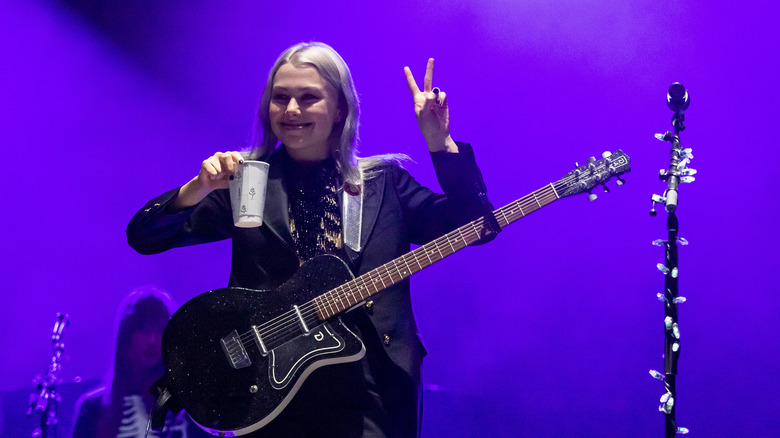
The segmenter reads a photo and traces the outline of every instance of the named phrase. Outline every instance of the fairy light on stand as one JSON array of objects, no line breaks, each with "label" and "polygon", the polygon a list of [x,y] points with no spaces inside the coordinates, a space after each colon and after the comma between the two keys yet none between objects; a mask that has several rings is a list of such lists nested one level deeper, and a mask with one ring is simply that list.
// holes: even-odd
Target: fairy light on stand
[{"label": "fairy light on stand", "polygon": [[678,294],[678,245],[688,245],[688,241],[678,236],[679,223],[676,214],[679,184],[693,182],[697,170],[686,167],[693,157],[692,151],[681,147],[679,135],[684,129],[684,112],[691,102],[688,93],[682,84],[675,82],[670,87],[667,96],[667,105],[674,113],[672,120],[673,131],[655,135],[656,138],[671,145],[669,168],[660,170],[659,178],[667,183],[667,188],[663,195],[653,194],[650,215],[656,216],[655,204],[664,204],[667,214],[667,240],[655,240],[652,245],[665,247],[665,261],[657,265],[658,270],[665,276],[664,292],[658,294],[658,299],[664,304],[664,332],[665,336],[664,357],[664,372],[650,370],[651,376],[663,382],[665,391],[660,400],[659,411],[663,412],[665,417],[665,437],[669,438],[690,432],[687,428],[677,426],[675,417],[677,396],[676,389],[677,362],[680,354],[680,330],[678,320],[678,305],[687,300]]}]

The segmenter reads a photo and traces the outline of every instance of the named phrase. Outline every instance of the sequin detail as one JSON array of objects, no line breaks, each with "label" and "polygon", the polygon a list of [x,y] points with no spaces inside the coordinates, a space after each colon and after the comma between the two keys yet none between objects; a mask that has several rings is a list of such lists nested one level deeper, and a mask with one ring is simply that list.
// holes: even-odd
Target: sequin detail
[{"label": "sequin detail", "polygon": [[322,165],[310,168],[302,167],[292,164],[290,168],[288,190],[290,229],[300,261],[303,262],[321,254],[332,254],[341,256],[343,252],[341,213],[338,200],[338,196],[343,183],[332,160],[326,160]]}]

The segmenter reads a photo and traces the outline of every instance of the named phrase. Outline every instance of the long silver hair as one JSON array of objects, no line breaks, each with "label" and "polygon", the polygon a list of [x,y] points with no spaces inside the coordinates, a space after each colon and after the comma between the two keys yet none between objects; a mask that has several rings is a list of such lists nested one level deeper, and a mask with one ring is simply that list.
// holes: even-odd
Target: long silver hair
[{"label": "long silver hair", "polygon": [[274,78],[281,65],[291,63],[296,66],[310,66],[316,68],[321,77],[338,92],[338,107],[344,118],[335,124],[329,140],[330,153],[334,160],[337,168],[347,182],[356,183],[360,182],[360,173],[357,166],[357,147],[359,139],[358,133],[360,109],[359,100],[349,68],[341,56],[329,45],[318,42],[304,42],[292,46],[283,52],[270,70],[257,112],[251,157],[255,158],[265,156],[277,147],[279,141],[273,132],[270,123],[269,111]]},{"label": "long silver hair", "polygon": [[265,156],[276,148],[279,141],[271,127],[269,114],[272,88],[276,73],[283,64],[290,63],[296,66],[310,66],[316,68],[321,77],[338,92],[338,107],[344,118],[335,124],[329,140],[330,153],[345,182],[351,185],[359,185],[362,180],[369,179],[376,175],[375,170],[384,163],[391,161],[401,164],[411,160],[406,154],[387,154],[362,158],[358,156],[360,103],[349,68],[341,56],[329,45],[319,42],[302,42],[288,48],[281,54],[270,70],[264,91],[257,111],[251,151],[248,157],[255,159]]}]

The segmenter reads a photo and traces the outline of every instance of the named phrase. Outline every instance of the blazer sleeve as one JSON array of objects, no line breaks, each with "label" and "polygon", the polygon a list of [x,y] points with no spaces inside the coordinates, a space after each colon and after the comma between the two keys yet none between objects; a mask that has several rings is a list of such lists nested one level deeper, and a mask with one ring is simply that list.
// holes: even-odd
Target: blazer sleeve
[{"label": "blazer sleeve", "polygon": [[178,210],[172,206],[178,192],[178,188],[167,192],[151,200],[133,216],[127,227],[127,239],[130,246],[141,254],[156,254],[172,248],[223,240],[231,237],[233,230],[232,213],[227,189],[215,190],[195,206]]},{"label": "blazer sleeve", "polygon": [[492,211],[493,207],[487,197],[487,192],[482,175],[476,163],[473,150],[469,144],[458,142],[459,153],[436,152],[430,153],[439,183],[444,193],[436,193],[415,181],[407,171],[397,167],[394,176],[398,195],[404,210],[404,217],[411,242],[417,244],[424,244],[466,223]]}]

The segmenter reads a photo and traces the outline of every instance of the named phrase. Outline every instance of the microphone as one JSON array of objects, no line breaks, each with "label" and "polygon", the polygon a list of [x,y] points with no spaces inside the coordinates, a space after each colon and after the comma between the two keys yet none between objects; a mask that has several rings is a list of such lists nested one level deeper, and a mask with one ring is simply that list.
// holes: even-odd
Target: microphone
[{"label": "microphone", "polygon": [[680,83],[675,81],[669,88],[667,96],[667,106],[673,111],[683,111],[688,108],[690,101],[689,95],[685,87]]}]

